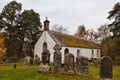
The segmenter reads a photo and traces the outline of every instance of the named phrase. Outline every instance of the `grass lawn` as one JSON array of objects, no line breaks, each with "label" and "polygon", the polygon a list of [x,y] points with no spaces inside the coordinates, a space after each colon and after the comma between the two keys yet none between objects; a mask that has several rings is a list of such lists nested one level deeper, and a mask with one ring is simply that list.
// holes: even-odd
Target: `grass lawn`
[{"label": "grass lawn", "polygon": [[[99,68],[97,68],[93,66],[89,66],[89,75],[91,75],[87,77],[85,76],[73,76],[61,74],[41,74],[37,73],[37,70],[39,65],[30,66],[30,67],[23,66],[23,62],[19,62],[18,64],[17,62],[17,68],[15,69],[13,69],[13,65],[12,63],[8,64],[7,64],[4,66],[0,66],[0,80],[98,80],[99,76]],[[114,66],[113,69],[113,79],[116,80],[120,80],[120,73],[119,75],[120,70],[120,66]]]}]

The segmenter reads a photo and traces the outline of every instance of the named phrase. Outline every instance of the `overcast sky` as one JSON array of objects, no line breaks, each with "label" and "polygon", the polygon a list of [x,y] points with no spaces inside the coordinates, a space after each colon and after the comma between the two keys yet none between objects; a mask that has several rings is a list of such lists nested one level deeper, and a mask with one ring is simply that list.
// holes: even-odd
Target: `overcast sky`
[{"label": "overcast sky", "polygon": [[[68,30],[70,34],[74,34],[76,31],[78,26],[84,24],[88,29],[92,29],[92,28],[96,30],[99,26],[104,24],[106,23],[110,23],[110,21],[106,19],[108,15],[108,13],[113,7],[115,3],[119,2],[119,0],[15,0],[18,2],[22,3],[22,8],[25,9],[33,9],[38,13],[40,14],[41,22],[44,22],[46,15],[50,21],[50,27],[51,29],[52,25],[57,24],[63,25],[63,27],[68,28]],[[1,12],[4,6],[12,0],[0,0],[0,12]]]}]

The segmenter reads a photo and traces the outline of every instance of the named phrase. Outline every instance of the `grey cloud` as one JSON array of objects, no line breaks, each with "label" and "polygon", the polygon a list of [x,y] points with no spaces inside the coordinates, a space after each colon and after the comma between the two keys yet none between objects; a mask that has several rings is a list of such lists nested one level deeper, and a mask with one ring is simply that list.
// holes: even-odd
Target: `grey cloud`
[{"label": "grey cloud", "polygon": [[[110,11],[116,2],[119,2],[119,0],[15,0],[22,3],[23,5],[23,9],[33,9],[41,15],[41,21],[45,21],[44,20],[47,15],[48,17],[49,18],[51,22],[51,26],[57,23],[57,24],[61,24],[65,27],[69,29],[70,34],[76,33],[75,32],[76,30],[78,25],[84,24],[85,25],[90,29],[92,28],[96,29],[101,25],[105,23],[109,23],[109,22],[106,18],[108,15],[108,11]],[[2,8],[9,2],[11,1],[9,0],[0,0],[0,11],[1,13]]]}]

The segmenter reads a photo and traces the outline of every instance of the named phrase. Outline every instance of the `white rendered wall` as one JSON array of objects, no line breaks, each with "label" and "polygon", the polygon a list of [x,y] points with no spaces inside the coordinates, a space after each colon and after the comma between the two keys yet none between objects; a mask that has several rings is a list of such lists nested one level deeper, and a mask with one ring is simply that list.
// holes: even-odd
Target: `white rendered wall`
[{"label": "white rendered wall", "polygon": [[42,55],[41,54],[43,51],[43,43],[46,42],[47,43],[47,47],[51,54],[50,57],[50,61],[53,62],[53,54],[54,52],[53,47],[54,47],[56,43],[55,42],[51,37],[47,31],[44,31],[38,41],[35,46],[35,53],[34,57],[37,53],[38,57],[40,57],[40,61],[42,59]]},{"label": "white rendered wall", "polygon": [[[62,47],[61,53],[62,52],[62,63],[64,63],[64,51],[67,48],[69,49],[69,53],[72,53],[74,56],[75,57],[74,60],[76,62],[76,57],[77,57],[77,50],[80,50],[80,56],[84,56],[84,57],[87,57],[90,60],[92,57],[91,57],[92,56],[92,49],[89,49],[90,48]],[[99,56],[97,56],[97,49],[93,49],[94,52],[94,58],[100,58],[100,52],[98,53],[99,54]],[[100,50],[99,51],[100,51]]]}]

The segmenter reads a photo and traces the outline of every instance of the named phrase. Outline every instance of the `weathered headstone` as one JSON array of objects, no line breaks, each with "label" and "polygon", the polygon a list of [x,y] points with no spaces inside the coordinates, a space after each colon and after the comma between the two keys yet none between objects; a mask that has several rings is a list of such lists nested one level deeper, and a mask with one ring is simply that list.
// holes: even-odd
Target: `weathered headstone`
[{"label": "weathered headstone", "polygon": [[104,56],[103,58],[102,56],[100,67],[100,78],[103,79],[112,79],[112,59],[108,56]]},{"label": "weathered headstone", "polygon": [[29,56],[26,56],[24,60],[24,64],[25,66],[29,66],[33,63],[33,59]]},{"label": "weathered headstone", "polygon": [[44,48],[43,46],[42,58],[42,62],[40,66],[39,67],[38,72],[47,73],[49,73],[51,68],[50,65],[50,53],[46,46]]},{"label": "weathered headstone", "polygon": [[61,54],[60,49],[61,51],[61,46],[58,44],[56,44],[55,47],[52,48],[55,50],[54,55],[54,71],[57,72],[61,72],[62,67],[61,64]]},{"label": "weathered headstone", "polygon": [[48,49],[45,49],[42,53],[42,64],[45,65],[50,65],[50,53]]},{"label": "weathered headstone", "polygon": [[80,75],[84,75],[87,76],[88,74],[88,61],[89,63],[88,58],[81,56],[77,56],[76,59],[76,74]]},{"label": "weathered headstone", "polygon": [[67,53],[65,56],[64,66],[64,70],[66,74],[74,74],[75,73],[74,70],[74,55],[70,53]]}]

